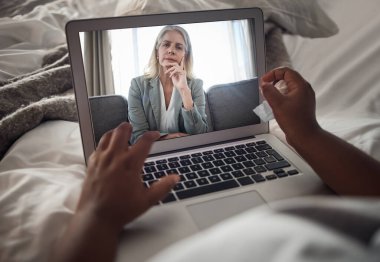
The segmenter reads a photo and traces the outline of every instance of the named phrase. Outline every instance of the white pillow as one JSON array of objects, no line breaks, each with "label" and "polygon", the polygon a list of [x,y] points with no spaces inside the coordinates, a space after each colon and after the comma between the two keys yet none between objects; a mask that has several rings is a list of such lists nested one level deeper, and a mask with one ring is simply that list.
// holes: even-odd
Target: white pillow
[{"label": "white pillow", "polygon": [[235,1],[225,0],[193,0],[189,1],[177,0],[131,0],[127,1],[119,1],[114,14],[118,16],[127,15],[132,15],[190,11],[202,10],[225,9],[235,8],[258,7],[263,10],[265,21],[271,22],[282,28],[289,33],[311,38],[326,37],[336,34],[338,31],[338,27],[327,15],[321,8],[317,1],[313,0],[239,0]]}]

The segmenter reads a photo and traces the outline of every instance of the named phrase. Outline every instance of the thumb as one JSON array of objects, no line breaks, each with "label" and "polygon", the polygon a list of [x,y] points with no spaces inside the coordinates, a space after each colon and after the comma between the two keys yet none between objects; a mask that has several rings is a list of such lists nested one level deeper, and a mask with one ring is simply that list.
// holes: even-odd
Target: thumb
[{"label": "thumb", "polygon": [[272,83],[264,82],[262,82],[260,87],[263,95],[268,102],[271,107],[277,107],[281,102],[283,98],[283,96]]},{"label": "thumb", "polygon": [[179,179],[180,179],[178,175],[170,175],[160,179],[160,180],[152,184],[148,192],[148,199],[150,204],[153,205],[157,203],[158,201],[162,200],[179,181]]}]

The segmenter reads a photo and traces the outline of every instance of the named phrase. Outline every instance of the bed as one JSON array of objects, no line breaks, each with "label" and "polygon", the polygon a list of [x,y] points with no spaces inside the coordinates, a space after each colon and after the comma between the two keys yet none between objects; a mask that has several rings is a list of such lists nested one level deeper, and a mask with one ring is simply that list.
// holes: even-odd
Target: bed
[{"label": "bed", "polygon": [[[63,232],[75,209],[86,171],[70,76],[70,69],[65,44],[64,25],[68,20],[78,18],[149,13],[172,12],[188,10],[259,6],[263,8],[266,20],[267,68],[286,65],[295,68],[311,83],[316,93],[318,122],[326,129],[364,151],[380,161],[380,76],[377,67],[380,63],[380,7],[377,0],[360,1],[346,0],[292,1],[303,6],[302,12],[298,9],[290,9],[295,6],[278,0],[236,1],[232,4],[227,1],[199,0],[190,2],[161,0],[155,1],[95,1],[86,0],[72,1],[9,1],[0,7],[0,160],[0,261],[47,261],[53,244]],[[271,121],[269,130],[285,142],[284,136],[275,121]]]}]

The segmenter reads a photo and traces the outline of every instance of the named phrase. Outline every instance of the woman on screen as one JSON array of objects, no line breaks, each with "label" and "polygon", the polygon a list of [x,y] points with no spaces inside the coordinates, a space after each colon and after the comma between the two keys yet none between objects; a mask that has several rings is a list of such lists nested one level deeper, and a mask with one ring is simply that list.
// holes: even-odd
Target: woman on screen
[{"label": "woman on screen", "polygon": [[192,70],[193,62],[192,49],[189,37],[186,31],[182,27],[169,25],[163,28],[157,36],[147,69],[144,75],[132,79],[128,97],[128,116],[133,128],[131,142],[135,143],[138,138],[145,132],[149,130],[158,130],[161,134],[161,139],[168,139],[203,133],[207,132],[207,125],[205,109],[205,98],[202,80],[194,78]]}]

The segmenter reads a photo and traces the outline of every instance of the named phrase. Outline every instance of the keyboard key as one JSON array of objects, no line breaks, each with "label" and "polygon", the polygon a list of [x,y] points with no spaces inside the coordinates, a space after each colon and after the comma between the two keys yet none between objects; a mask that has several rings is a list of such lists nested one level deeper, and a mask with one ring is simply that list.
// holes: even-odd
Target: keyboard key
[{"label": "keyboard key", "polygon": [[163,160],[157,160],[156,163],[157,165],[162,164],[168,163],[167,162],[167,160],[165,159],[161,159]]},{"label": "keyboard key", "polygon": [[247,146],[244,144],[240,144],[242,145],[236,145],[235,148],[240,149],[244,148]]},{"label": "keyboard key", "polygon": [[257,156],[253,153],[245,155],[247,159],[252,160],[257,159]]},{"label": "keyboard key", "polygon": [[169,169],[168,165],[166,164],[158,164],[160,165],[156,165],[157,169],[161,171],[168,169]]},{"label": "keyboard key", "polygon": [[148,166],[144,167],[145,174],[146,173],[152,173],[157,171],[156,167],[154,166]]},{"label": "keyboard key", "polygon": [[[192,188],[197,186],[195,182],[196,181],[190,180],[192,181],[186,181],[182,183],[187,187],[185,188]],[[184,191],[179,191],[182,192]]]},{"label": "keyboard key", "polygon": [[175,196],[171,193],[170,193],[160,202],[165,203],[176,201],[176,200]]},{"label": "keyboard key", "polygon": [[180,165],[185,166],[193,165],[192,164],[192,162],[188,159],[183,160],[179,161]]},{"label": "keyboard key", "polygon": [[234,152],[238,155],[244,155],[248,153],[243,149],[238,149]]},{"label": "keyboard key", "polygon": [[189,168],[193,171],[197,171],[202,170],[202,167],[198,164],[196,165],[189,166],[191,167]]},{"label": "keyboard key", "polygon": [[200,178],[195,181],[200,185],[200,186],[209,184],[208,180],[205,178]]},{"label": "keyboard key", "polygon": [[262,182],[266,180],[261,174],[254,174],[256,175],[252,175],[251,177],[254,181],[258,183],[258,182]]},{"label": "keyboard key", "polygon": [[213,155],[214,158],[220,160],[218,159],[222,159],[226,158],[224,154],[222,153],[218,153]]},{"label": "keyboard key", "polygon": [[228,180],[233,178],[231,174],[229,173],[224,173],[220,175],[220,178],[223,180]]},{"label": "keyboard key", "polygon": [[215,192],[222,191],[222,190],[234,188],[239,186],[239,184],[234,180],[229,180],[225,181],[200,187],[190,189],[177,192],[177,195],[179,199],[183,199],[187,198]]},{"label": "keyboard key", "polygon": [[225,156],[229,157],[233,157],[237,155],[232,151],[229,151],[224,153],[225,155]]},{"label": "keyboard key", "polygon": [[211,155],[206,155],[202,157],[203,160],[207,162],[213,161],[216,159]]},{"label": "keyboard key", "polygon": [[272,163],[277,161],[274,157],[270,156],[266,157],[263,159],[268,163]]},{"label": "keyboard key", "polygon": [[224,162],[227,164],[232,164],[236,163],[236,160],[232,158],[228,158],[224,159]]},{"label": "keyboard key", "polygon": [[288,167],[291,165],[286,161],[284,160],[282,161],[277,162],[273,163],[267,164],[264,166],[269,170],[277,169],[281,168]]},{"label": "keyboard key", "polygon": [[220,167],[221,170],[226,173],[229,172],[233,171],[232,167],[228,166],[224,166]]},{"label": "keyboard key", "polygon": [[198,157],[202,156],[202,153],[198,152],[200,153],[195,153],[191,154],[191,157]]},{"label": "keyboard key", "polygon": [[254,168],[257,173],[262,173],[268,171],[262,166],[255,166]]},{"label": "keyboard key", "polygon": [[180,179],[180,181],[185,181],[188,179],[184,176],[186,175],[181,175],[183,174],[179,175]]},{"label": "keyboard key", "polygon": [[238,170],[237,171],[233,171],[231,174],[236,178],[243,177],[244,175],[242,171]]},{"label": "keyboard key", "polygon": [[276,176],[280,178],[288,176],[288,174],[284,172],[278,172],[280,173],[276,173]]},{"label": "keyboard key", "polygon": [[236,164],[232,164],[233,169],[238,170],[246,168],[240,163],[234,163]]},{"label": "keyboard key", "polygon": [[168,164],[170,168],[177,168],[181,166],[178,162],[169,162],[169,164]]},{"label": "keyboard key", "polygon": [[268,154],[266,152],[262,151],[254,153],[260,158],[262,158],[268,156]]},{"label": "keyboard key", "polygon": [[273,171],[275,174],[280,173],[285,171],[282,169],[274,169]]},{"label": "keyboard key", "polygon": [[210,176],[210,173],[206,170],[201,170],[197,172],[198,176],[201,177],[205,177]]},{"label": "keyboard key", "polygon": [[197,175],[196,173],[188,173],[184,175],[186,176],[185,177],[189,180],[193,180],[199,177]]},{"label": "keyboard key", "polygon": [[194,157],[196,158],[192,158],[191,161],[194,163],[192,164],[196,164],[203,163],[204,162],[202,158],[198,157]]},{"label": "keyboard key", "polygon": [[179,158],[177,157],[172,157],[167,159],[169,160],[167,161],[171,162],[175,162],[179,160]]},{"label": "keyboard key", "polygon": [[263,160],[261,159],[257,159],[252,161],[257,165],[262,165],[267,163]]},{"label": "keyboard key", "polygon": [[256,143],[254,142],[250,142],[246,144],[247,147],[251,147],[256,145]]},{"label": "keyboard key", "polygon": [[267,144],[266,141],[262,140],[258,141],[255,142],[259,145]]},{"label": "keyboard key", "polygon": [[231,151],[235,150],[235,147],[231,146],[224,148],[226,152],[227,151]]},{"label": "keyboard key", "polygon": [[178,169],[179,173],[181,173],[182,174],[191,172],[192,171],[188,168],[190,167],[181,167],[179,168]]},{"label": "keyboard key", "polygon": [[217,161],[213,161],[214,166],[222,166],[226,164],[221,160],[215,160]]},{"label": "keyboard key", "polygon": [[162,177],[166,176],[165,172],[161,171],[157,172],[155,172],[154,175],[156,179],[158,179]]},{"label": "keyboard key", "polygon": [[256,148],[256,150],[261,151],[271,149],[273,148],[267,144],[262,144],[264,145],[258,145],[254,148]]},{"label": "keyboard key", "polygon": [[213,153],[213,151],[205,151],[204,150],[203,155],[212,155]]},{"label": "keyboard key", "polygon": [[183,155],[181,156],[180,157],[181,160],[192,158],[191,157],[190,155]]},{"label": "keyboard key", "polygon": [[209,170],[212,175],[214,175],[222,173],[220,169],[218,168],[213,168]]},{"label": "keyboard key", "polygon": [[208,179],[213,183],[219,182],[222,180],[218,177],[220,176],[215,175],[214,176],[210,176]]},{"label": "keyboard key", "polygon": [[143,181],[147,181],[155,179],[154,178],[152,174],[148,173],[149,174],[146,174],[142,176],[143,180]]},{"label": "keyboard key", "polygon": [[151,161],[150,162],[146,162],[145,161],[144,166],[154,166],[155,164],[155,163]]},{"label": "keyboard key", "polygon": [[277,178],[278,177],[274,174],[270,174],[272,175],[267,175],[265,178],[268,180],[272,180]]},{"label": "keyboard key", "polygon": [[165,171],[167,175],[172,174],[178,174],[179,173],[177,169],[169,169]]},{"label": "keyboard key", "polygon": [[257,173],[251,168],[247,168],[243,170],[243,173],[246,175],[251,175]]},{"label": "keyboard key", "polygon": [[245,149],[248,153],[253,153],[258,151],[256,149],[252,147],[249,147]]},{"label": "keyboard key", "polygon": [[176,191],[183,190],[184,188],[183,184],[180,182],[179,182],[174,186],[173,190]]},{"label": "keyboard key", "polygon": [[204,162],[206,163],[202,163],[201,166],[205,169],[213,168],[215,166],[213,164],[209,162]]},{"label": "keyboard key", "polygon": [[220,149],[216,149],[215,148],[214,153],[221,153],[225,151],[223,148],[218,148]]},{"label": "keyboard key", "polygon": [[237,162],[243,162],[247,160],[248,159],[244,156],[236,156],[235,159]]},{"label": "keyboard key", "polygon": [[244,161],[243,164],[244,166],[248,168],[248,167],[252,167],[255,166],[254,162],[250,161]]},{"label": "keyboard key", "polygon": [[254,183],[253,180],[249,177],[242,177],[237,179],[240,184],[240,185],[244,186],[245,185],[253,184]]},{"label": "keyboard key", "polygon": [[294,169],[295,170],[289,170],[287,173],[290,175],[295,175],[300,173],[298,171]]}]

